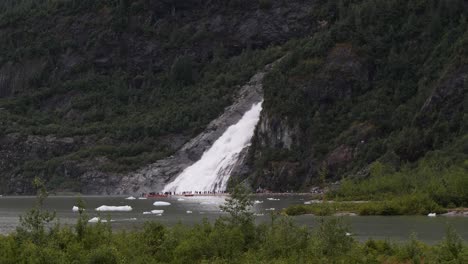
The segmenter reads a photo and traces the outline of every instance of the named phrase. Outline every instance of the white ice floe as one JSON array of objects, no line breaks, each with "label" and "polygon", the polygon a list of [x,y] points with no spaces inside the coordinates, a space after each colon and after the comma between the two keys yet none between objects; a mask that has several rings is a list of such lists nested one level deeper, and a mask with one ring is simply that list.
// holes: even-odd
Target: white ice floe
[{"label": "white ice floe", "polygon": [[142,213],[145,215],[153,214],[158,215],[162,215],[164,212],[164,210],[153,210],[151,211],[146,211]]},{"label": "white ice floe", "polygon": [[73,212],[78,212],[79,211],[79,207],[75,206],[73,206],[72,209]]},{"label": "white ice floe", "polygon": [[267,198],[267,200],[274,201],[278,201],[281,199],[277,198]]},{"label": "white ice floe", "polygon": [[269,209],[264,209],[267,211],[275,211],[275,208],[267,208]]},{"label": "white ice floe", "polygon": [[152,204],[155,206],[167,206],[171,205],[171,203],[162,201],[157,201]]},{"label": "white ice floe", "polygon": [[[88,220],[89,223],[96,223],[100,221],[100,222],[104,223],[108,222],[108,220],[102,219],[101,219],[98,217],[94,217]],[[110,220],[110,222],[115,222],[115,220]]]},{"label": "white ice floe", "polygon": [[260,204],[264,202],[262,201],[256,200],[255,199],[254,204]]},{"label": "white ice floe", "polygon": [[111,206],[103,205],[95,209],[97,211],[132,211],[132,207],[127,205],[123,206]]},{"label": "white ice floe", "polygon": [[101,219],[97,217],[94,217],[88,220],[89,223],[95,223],[99,221]]},{"label": "white ice floe", "polygon": [[187,214],[192,214],[192,211],[188,211],[190,210],[186,211]]},{"label": "white ice floe", "polygon": [[148,198],[144,197],[139,197],[138,200],[146,200]]},{"label": "white ice floe", "polygon": [[132,196],[125,198],[127,200],[135,200],[136,198]]},{"label": "white ice floe", "polygon": [[180,198],[178,198],[177,201],[184,201],[186,199]]},{"label": "white ice floe", "polygon": [[431,217],[436,217],[436,213],[430,213],[426,216]]}]

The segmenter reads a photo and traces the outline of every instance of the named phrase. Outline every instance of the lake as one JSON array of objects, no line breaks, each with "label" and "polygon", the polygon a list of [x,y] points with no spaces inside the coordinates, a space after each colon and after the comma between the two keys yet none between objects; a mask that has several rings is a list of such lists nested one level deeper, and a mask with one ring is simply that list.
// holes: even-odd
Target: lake
[{"label": "lake", "polygon": [[[219,205],[224,203],[225,197],[215,196],[174,197],[142,200],[127,200],[122,196],[83,196],[89,217],[99,216],[103,219],[111,217],[113,228],[117,230],[139,228],[145,221],[158,221],[165,224],[171,225],[181,222],[187,224],[194,224],[199,222],[204,218],[213,221],[224,213],[219,210]],[[464,240],[468,242],[468,217],[448,217],[440,216],[433,218],[425,216],[344,216],[343,221],[349,225],[355,238],[361,241],[371,238],[398,241],[407,240],[413,232],[417,234],[417,238],[427,243],[435,243],[443,239],[447,226],[452,225]],[[2,196],[0,200],[0,233],[6,234],[14,231],[19,222],[19,215],[23,214],[34,205],[36,198],[31,196]],[[262,195],[251,198],[263,202],[254,205],[255,217],[258,223],[271,221],[270,212],[277,211],[294,204],[302,204],[309,198],[300,195],[280,196],[276,195],[266,196]],[[61,224],[74,224],[79,213],[71,211],[78,198],[74,196],[49,196],[45,202],[45,208],[56,212]],[[310,215],[293,216],[294,221],[301,225],[312,227],[316,226],[322,218]],[[98,212],[94,209],[102,205],[115,206],[129,205],[133,208],[131,212]],[[156,209],[165,210],[161,216],[142,213]],[[161,201],[170,202],[170,206],[153,206],[154,201]],[[280,200],[267,200],[272,198]]]}]

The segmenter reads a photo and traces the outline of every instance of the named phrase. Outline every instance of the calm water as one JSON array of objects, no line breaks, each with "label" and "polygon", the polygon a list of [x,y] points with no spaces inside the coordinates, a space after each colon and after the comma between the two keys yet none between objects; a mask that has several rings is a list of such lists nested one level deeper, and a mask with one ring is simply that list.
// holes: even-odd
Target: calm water
[{"label": "calm water", "polygon": [[[99,216],[103,218],[109,217],[113,220],[112,225],[115,229],[130,229],[137,228],[147,221],[158,221],[169,225],[179,223],[193,224],[199,222],[204,218],[213,220],[223,214],[219,209],[219,205],[224,204],[224,197],[174,197],[157,199],[137,200],[127,200],[121,196],[85,196],[81,198],[86,202],[87,212],[90,217]],[[365,240],[369,238],[399,241],[408,239],[411,233],[416,233],[418,238],[429,243],[434,243],[442,239],[447,225],[452,225],[466,242],[468,239],[468,217],[441,217],[431,218],[424,216],[355,216],[342,218],[349,225],[356,239]],[[0,197],[0,233],[8,233],[13,231],[19,222],[18,216],[24,213],[34,205],[35,197],[22,197]],[[252,198],[264,202],[254,206],[257,222],[270,222],[270,207],[278,211],[292,204],[302,204],[307,198],[303,196],[270,196],[281,200],[277,201],[267,200],[267,196]],[[72,224],[76,222],[77,213],[72,212],[72,208],[76,203],[78,197],[60,196],[50,196],[45,203],[45,207],[56,212],[62,224]],[[130,212],[98,212],[93,210],[101,205],[116,206],[129,205],[134,209]],[[311,227],[317,226],[321,218],[308,215],[293,217],[297,223]],[[163,216],[151,215],[143,215],[143,211],[149,211],[161,208],[164,212]],[[156,201],[167,201],[172,205],[157,207],[152,204]],[[193,211],[189,215],[187,211]],[[184,199],[179,202],[178,198]]]}]

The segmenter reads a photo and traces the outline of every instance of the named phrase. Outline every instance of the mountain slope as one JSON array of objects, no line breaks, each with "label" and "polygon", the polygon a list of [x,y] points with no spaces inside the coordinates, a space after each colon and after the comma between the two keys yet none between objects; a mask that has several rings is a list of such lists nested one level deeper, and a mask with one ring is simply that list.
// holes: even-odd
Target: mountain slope
[{"label": "mountain slope", "polygon": [[[291,54],[264,80],[265,111],[258,129],[249,167],[255,172],[250,177],[252,185],[280,191],[306,189],[311,186],[323,186],[323,176],[329,181],[336,181],[345,178],[350,179],[347,190],[349,195],[354,195],[352,191],[359,184],[361,189],[354,194],[365,199],[371,195],[370,190],[365,188],[377,173],[372,169],[382,165],[385,169],[380,180],[390,179],[399,173],[399,181],[419,175],[408,187],[398,190],[397,182],[393,185],[377,184],[375,195],[388,193],[410,192],[426,188],[426,181],[447,190],[459,184],[468,188],[468,143],[467,139],[468,125],[468,50],[467,3],[463,1],[342,1],[338,4],[329,6],[328,15],[323,17],[323,28],[312,37],[291,43]],[[468,203],[467,194],[463,191],[456,200],[460,198],[464,205]],[[451,167],[455,173],[446,173]]]},{"label": "mountain slope", "polygon": [[[467,144],[468,4],[464,0],[420,1],[384,0],[301,1],[245,0],[216,1],[140,0],[73,1],[24,0],[3,2],[0,8],[0,87],[0,193],[32,193],[31,180],[35,175],[46,179],[50,188],[57,190],[96,192],[147,165],[170,156],[193,137],[201,132],[233,102],[239,87],[267,64],[284,56],[283,60],[264,78],[264,110],[245,164],[234,180],[247,179],[253,188],[262,187],[278,191],[300,190],[344,179],[341,190],[335,195],[361,197],[369,193],[387,192],[392,195],[417,189],[428,193],[432,185],[443,186],[440,197],[445,196],[457,185],[465,186],[467,175]],[[402,188],[395,182],[381,185],[389,178],[405,182],[412,175],[419,175]],[[453,190],[457,197],[449,201],[459,205],[467,194]]]},{"label": "mountain slope", "polygon": [[[309,35],[316,26],[310,22],[309,12],[314,5],[291,0],[286,6],[280,3],[264,8],[254,1],[203,1],[199,0],[181,1],[119,1],[22,0],[18,1],[3,1],[0,5],[0,141],[0,193],[31,193],[31,177],[38,176],[45,178],[50,188],[79,191],[84,189],[80,176],[89,171],[100,171],[102,176],[118,176],[132,171],[171,154],[192,137],[199,133],[231,103],[240,85],[245,83],[260,69],[283,54],[281,47],[272,47],[294,37]],[[106,185],[106,181],[98,181],[97,186]]]}]

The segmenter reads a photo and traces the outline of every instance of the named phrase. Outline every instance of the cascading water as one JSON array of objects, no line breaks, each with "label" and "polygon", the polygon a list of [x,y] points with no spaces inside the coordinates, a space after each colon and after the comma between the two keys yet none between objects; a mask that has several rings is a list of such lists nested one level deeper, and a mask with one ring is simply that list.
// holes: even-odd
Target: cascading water
[{"label": "cascading water", "polygon": [[188,192],[195,192],[199,191],[204,192],[213,192],[224,191],[232,170],[238,159],[239,155],[244,148],[249,145],[252,137],[254,133],[255,127],[259,120],[262,107],[262,102],[253,105],[251,109],[245,113],[237,123],[229,127],[219,139],[214,142],[210,149],[204,152],[200,160],[184,170],[174,181],[165,186],[163,192],[173,192],[177,193]]}]

